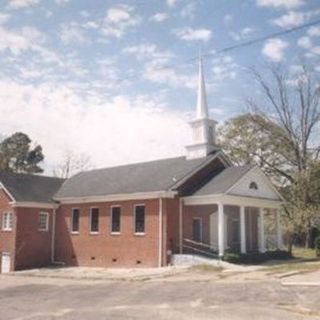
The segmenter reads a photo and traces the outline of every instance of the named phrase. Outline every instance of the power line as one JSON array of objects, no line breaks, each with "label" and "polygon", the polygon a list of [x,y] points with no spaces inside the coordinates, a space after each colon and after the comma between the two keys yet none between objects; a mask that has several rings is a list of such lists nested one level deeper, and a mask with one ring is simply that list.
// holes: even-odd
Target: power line
[{"label": "power line", "polygon": [[[228,52],[253,45],[257,43],[265,41],[272,38],[284,36],[295,32],[301,30],[320,24],[320,19],[318,19],[292,28],[270,34],[244,42],[226,47],[218,50],[212,53],[207,53],[201,55],[204,59],[224,53]],[[182,65],[194,62],[200,57],[196,57],[190,58],[180,63],[150,68],[149,71],[160,71],[174,68],[178,65]],[[115,80],[118,84],[127,80],[135,79],[139,77],[137,73],[136,75],[131,75]]]},{"label": "power line", "polygon": [[214,55],[223,53],[231,51],[240,48],[249,46],[270,39],[277,37],[286,35],[303,29],[311,27],[315,25],[320,24],[320,19],[318,19],[305,24],[278,32],[277,32],[251,40],[235,45],[230,46],[219,50],[213,53],[203,55],[204,57],[208,57]]}]

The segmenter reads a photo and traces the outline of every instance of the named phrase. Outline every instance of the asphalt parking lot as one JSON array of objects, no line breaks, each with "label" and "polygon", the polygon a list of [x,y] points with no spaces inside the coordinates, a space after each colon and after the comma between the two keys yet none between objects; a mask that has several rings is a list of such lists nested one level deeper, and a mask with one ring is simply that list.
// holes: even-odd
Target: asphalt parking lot
[{"label": "asphalt parking lot", "polygon": [[20,276],[6,275],[0,276],[0,319],[4,320],[85,319],[103,320],[110,319],[253,319],[320,319],[320,295],[318,286],[284,286],[276,276],[272,276],[257,272],[246,273],[241,275],[234,273],[227,274],[211,271],[196,271],[192,270],[174,275],[147,279],[134,280],[68,279],[19,275]]}]

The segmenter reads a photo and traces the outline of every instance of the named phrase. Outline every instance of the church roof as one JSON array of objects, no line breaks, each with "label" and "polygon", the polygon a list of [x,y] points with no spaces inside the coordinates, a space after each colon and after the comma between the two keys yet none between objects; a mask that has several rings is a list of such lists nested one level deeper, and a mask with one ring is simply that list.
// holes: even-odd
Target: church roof
[{"label": "church roof", "polygon": [[238,181],[250,170],[255,166],[253,165],[245,165],[243,166],[232,166],[225,169],[215,176],[204,185],[191,195],[195,196],[206,195],[219,194],[223,194],[229,189]]},{"label": "church roof", "polygon": [[26,174],[21,174],[5,172],[0,172],[0,182],[14,199],[15,201],[20,202],[30,202],[49,203],[53,202],[53,196],[61,186],[64,180],[59,178],[36,175]]},{"label": "church roof", "polygon": [[55,196],[55,199],[86,197],[147,192],[174,190],[177,185],[187,177],[206,164],[211,162],[216,156],[216,152],[207,157],[189,160],[184,157],[180,157],[153,161],[94,170],[80,173],[66,180]]}]

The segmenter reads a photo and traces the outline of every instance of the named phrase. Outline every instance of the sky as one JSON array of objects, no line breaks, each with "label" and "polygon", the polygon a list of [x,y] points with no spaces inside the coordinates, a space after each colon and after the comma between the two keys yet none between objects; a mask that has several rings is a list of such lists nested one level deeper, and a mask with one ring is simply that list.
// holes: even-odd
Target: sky
[{"label": "sky", "polygon": [[89,156],[94,167],[103,167],[176,156],[185,155],[184,146],[191,142],[191,132],[187,123],[195,116],[197,76],[197,58],[200,52],[206,55],[204,65],[208,96],[208,103],[211,117],[223,124],[224,120],[246,111],[245,100],[249,99],[259,99],[259,93],[250,76],[249,68],[253,66],[259,69],[267,63],[283,63],[292,73],[300,68],[302,61],[313,64],[320,73],[320,25],[303,29],[283,37],[278,36],[247,47],[237,49],[224,54],[216,54],[220,49],[320,19],[320,5],[318,0],[138,0],[111,1],[107,0],[0,0],[0,134],[5,137],[18,131],[27,133],[34,142],[42,145],[45,157],[44,166],[46,174],[51,174],[66,153],[71,152]]}]

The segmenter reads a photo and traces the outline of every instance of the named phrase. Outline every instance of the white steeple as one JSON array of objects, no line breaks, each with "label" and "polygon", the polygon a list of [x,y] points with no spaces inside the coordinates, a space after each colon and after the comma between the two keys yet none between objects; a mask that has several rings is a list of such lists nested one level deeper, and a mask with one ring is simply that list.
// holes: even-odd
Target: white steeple
[{"label": "white steeple", "polygon": [[199,60],[199,66],[198,85],[197,104],[197,111],[196,115],[197,119],[206,118],[208,117],[208,110],[206,92],[204,77],[203,72],[203,64],[202,57],[200,57]]},{"label": "white steeple", "polygon": [[196,118],[190,122],[190,124],[192,131],[192,137],[193,143],[186,147],[188,159],[200,158],[208,156],[209,154],[218,149],[215,143],[215,129],[217,122],[209,118],[205,84],[203,69],[203,60],[200,56],[199,61],[198,90],[197,97]]}]

